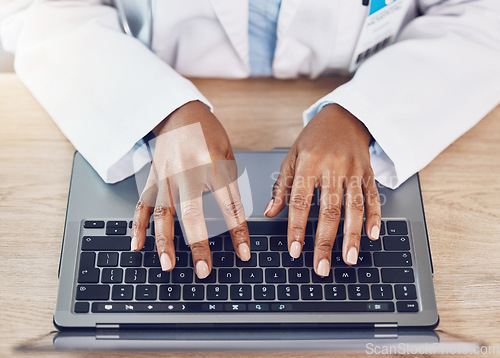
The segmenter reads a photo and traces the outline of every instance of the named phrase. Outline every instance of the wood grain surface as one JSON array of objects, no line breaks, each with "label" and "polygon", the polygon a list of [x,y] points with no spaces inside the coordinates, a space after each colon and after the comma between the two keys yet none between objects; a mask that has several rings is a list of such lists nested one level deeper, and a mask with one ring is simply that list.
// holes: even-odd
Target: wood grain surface
[{"label": "wood grain surface", "polygon": [[[57,275],[72,160],[74,149],[43,109],[14,74],[0,74],[0,305],[2,314],[0,328],[0,356],[54,356],[85,357],[91,353],[19,352],[15,348],[53,331],[52,318],[56,301]],[[500,106],[488,114],[480,123],[449,147],[421,172],[422,189],[435,271],[435,286],[441,322],[439,328],[446,332],[482,342],[499,348],[500,341],[500,112]],[[215,106],[217,115],[227,130],[234,149],[266,149],[290,146],[302,128],[302,110],[347,79],[325,78],[316,81],[305,80],[281,81],[268,79],[228,80],[197,79],[193,81]],[[259,353],[183,353],[187,357],[206,357],[263,356]],[[272,357],[331,356],[327,354],[297,352],[269,353]],[[125,353],[113,356],[130,356]]]}]

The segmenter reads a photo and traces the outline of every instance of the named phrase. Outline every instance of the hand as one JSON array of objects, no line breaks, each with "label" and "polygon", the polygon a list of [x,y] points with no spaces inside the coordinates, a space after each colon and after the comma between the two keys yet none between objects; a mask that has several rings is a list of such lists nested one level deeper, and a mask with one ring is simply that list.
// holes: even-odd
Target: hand
[{"label": "hand", "polygon": [[328,276],[331,268],[331,254],[341,216],[342,197],[345,201],[345,215],[343,249],[343,261],[349,265],[357,264],[364,212],[366,208],[366,231],[370,239],[375,240],[379,237],[381,216],[380,201],[370,162],[369,150],[370,134],[364,125],[355,117],[339,105],[332,104],[326,106],[309,122],[295,142],[282,164],[279,176],[274,186],[273,197],[266,208],[265,215],[272,218],[284,208],[289,197],[288,247],[291,256],[296,258],[300,255],[304,241],[305,230],[314,189],[319,187],[321,191],[319,218],[317,227],[314,254],[314,270],[320,276]]},{"label": "hand", "polygon": [[211,270],[211,257],[202,204],[202,193],[211,190],[219,205],[227,223],[235,250],[241,260],[245,261],[250,259],[250,245],[248,229],[238,190],[236,164],[230,143],[225,130],[207,106],[197,100],[186,104],[171,114],[154,129],[156,140],[153,161],[146,186],[136,206],[133,222],[131,248],[135,251],[141,250],[145,242],[146,230],[152,213],[154,217],[156,243],[162,269],[168,271],[174,268],[176,261],[174,245],[174,224],[175,204],[180,201],[180,212],[185,232],[190,247],[197,276],[202,279],[208,276]]}]

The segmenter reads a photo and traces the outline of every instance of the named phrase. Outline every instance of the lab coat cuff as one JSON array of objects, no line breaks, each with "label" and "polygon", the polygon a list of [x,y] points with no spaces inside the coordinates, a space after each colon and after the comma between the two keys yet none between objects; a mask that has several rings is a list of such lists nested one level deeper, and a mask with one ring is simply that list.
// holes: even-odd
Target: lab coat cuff
[{"label": "lab coat cuff", "polygon": [[395,189],[411,176],[413,175],[412,166],[405,165],[409,158],[403,149],[405,144],[398,141],[398,133],[394,133],[391,129],[384,125],[384,114],[380,113],[377,107],[368,96],[348,82],[317,101],[303,113],[304,126],[326,105],[335,103],[343,107],[360,120],[367,128],[374,139],[369,148],[371,164],[376,180],[381,184],[391,189]]}]

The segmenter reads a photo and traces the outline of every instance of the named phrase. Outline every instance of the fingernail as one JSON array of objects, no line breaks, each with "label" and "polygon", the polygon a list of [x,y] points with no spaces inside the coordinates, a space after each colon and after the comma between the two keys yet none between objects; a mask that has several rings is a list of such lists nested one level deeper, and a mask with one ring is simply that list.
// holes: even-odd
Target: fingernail
[{"label": "fingernail", "polygon": [[272,207],[274,203],[274,199],[271,199],[267,205],[264,211],[264,216],[267,216],[267,214],[270,210]]},{"label": "fingernail", "polygon": [[329,275],[330,268],[330,264],[329,260],[325,258],[326,259],[323,259],[319,262],[317,270],[318,274],[319,275],[325,277]]},{"label": "fingernail", "polygon": [[209,274],[209,270],[208,266],[206,262],[202,260],[201,260],[196,263],[196,272],[197,276],[201,279],[206,278]]},{"label": "fingernail", "polygon": [[300,255],[302,247],[301,243],[297,241],[295,241],[291,244],[290,251],[290,255],[294,258],[298,258]]},{"label": "fingernail", "polygon": [[160,258],[160,261],[163,272],[164,271],[170,270],[172,268],[172,264],[169,256],[167,253],[163,253]]},{"label": "fingernail", "polygon": [[238,247],[238,251],[240,259],[244,261],[247,261],[251,258],[249,246],[245,243],[241,243]]},{"label": "fingernail", "polygon": [[131,241],[131,250],[136,251],[140,248],[137,247],[139,246],[138,244],[138,240],[136,236],[134,236]]},{"label": "fingernail", "polygon": [[372,227],[370,235],[373,240],[377,240],[379,237],[380,230],[378,226],[376,225]]},{"label": "fingernail", "polygon": [[358,252],[357,248],[353,246],[353,247],[350,248],[347,254],[347,263],[353,265],[357,263],[358,253]]}]

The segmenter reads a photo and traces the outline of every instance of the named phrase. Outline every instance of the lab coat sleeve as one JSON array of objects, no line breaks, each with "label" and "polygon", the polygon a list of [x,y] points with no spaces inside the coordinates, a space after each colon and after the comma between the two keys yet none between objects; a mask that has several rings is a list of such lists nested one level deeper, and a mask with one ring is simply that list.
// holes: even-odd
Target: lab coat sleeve
[{"label": "lab coat sleeve", "polygon": [[372,57],[360,66],[353,79],[324,97],[304,112],[305,124],[327,103],[338,103],[364,123],[376,141],[370,148],[371,162],[376,178],[380,183],[394,189],[434,159],[444,149],[474,125],[500,102],[500,0],[420,0],[418,4],[423,14],[409,22],[402,30],[396,43]]},{"label": "lab coat sleeve", "polygon": [[115,183],[135,173],[150,160],[145,151],[137,151],[143,137],[177,108],[191,101],[199,100],[211,107],[209,103],[193,84],[176,72],[136,39],[126,35],[121,31],[116,10],[97,1],[37,1],[22,13],[16,13],[2,21],[1,32],[3,43],[10,51],[15,52],[15,70],[19,77],[53,119],[64,134],[93,167],[106,183]]}]

